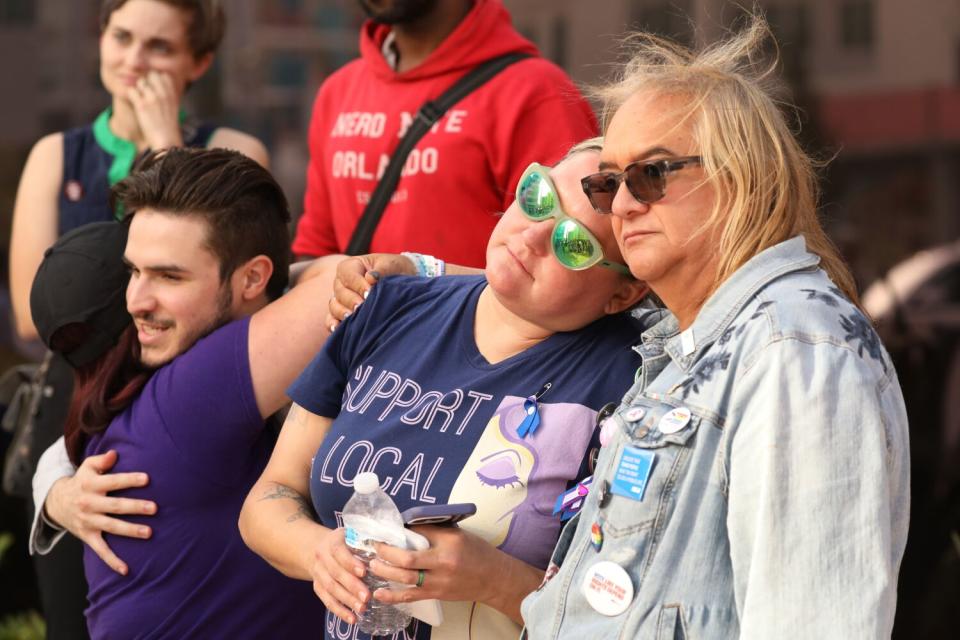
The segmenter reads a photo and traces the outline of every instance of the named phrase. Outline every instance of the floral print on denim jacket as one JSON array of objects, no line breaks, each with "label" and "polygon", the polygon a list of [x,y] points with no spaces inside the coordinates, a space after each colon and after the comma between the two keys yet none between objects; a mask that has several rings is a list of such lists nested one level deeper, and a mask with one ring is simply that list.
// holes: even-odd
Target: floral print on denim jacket
[{"label": "floral print on denim jacket", "polygon": [[[682,333],[670,313],[642,334],[643,371],[614,415],[613,437],[601,450],[591,491],[580,514],[564,530],[547,574],[552,578],[523,601],[522,612],[530,638],[711,638],[889,638],[895,610],[897,577],[907,534],[909,503],[909,457],[906,412],[894,369],[869,321],[830,281],[799,236],[759,253],[722,284],[702,308],[692,326]],[[592,609],[580,589],[585,575],[602,559],[624,567],[635,590],[625,612],[604,616]],[[614,479],[624,447],[655,455],[641,501],[601,490]],[[689,408],[690,418],[680,430],[662,429],[661,418],[674,408]],[[591,526],[598,523],[603,536],[599,551],[591,543]]]}]

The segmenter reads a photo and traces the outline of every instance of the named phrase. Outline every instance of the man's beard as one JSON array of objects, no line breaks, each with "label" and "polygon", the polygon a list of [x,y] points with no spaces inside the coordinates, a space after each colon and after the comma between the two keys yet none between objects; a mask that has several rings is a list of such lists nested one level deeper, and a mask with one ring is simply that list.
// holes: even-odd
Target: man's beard
[{"label": "man's beard", "polygon": [[[142,350],[138,349],[139,353],[141,366],[147,370],[155,370],[164,366],[180,355],[188,351],[198,341],[233,320],[231,312],[232,302],[232,291],[228,281],[222,285],[217,297],[217,303],[216,314],[211,322],[191,333],[184,336],[180,349],[168,358],[162,361],[147,363],[143,361]],[[142,318],[150,322],[151,320],[148,314]]]},{"label": "man's beard", "polygon": [[392,25],[412,22],[418,20],[432,11],[436,6],[438,0],[394,0],[385,8],[379,9],[371,5],[371,0],[359,0],[361,7],[373,21],[382,24]]}]

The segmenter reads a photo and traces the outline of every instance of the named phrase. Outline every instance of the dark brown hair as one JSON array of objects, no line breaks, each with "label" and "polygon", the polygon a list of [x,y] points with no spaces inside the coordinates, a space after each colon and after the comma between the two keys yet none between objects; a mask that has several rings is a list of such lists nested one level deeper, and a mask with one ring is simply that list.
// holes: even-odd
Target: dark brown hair
[{"label": "dark brown hair", "polygon": [[255,256],[265,255],[273,262],[273,272],[266,288],[267,297],[272,300],[281,296],[289,280],[290,249],[289,225],[290,217],[287,202],[282,190],[269,172],[254,161],[237,152],[224,149],[173,148],[147,154],[131,174],[112,188],[112,198],[123,205],[129,217],[145,206],[168,215],[197,217],[207,221],[206,245],[220,261],[220,280],[225,283],[237,268]]},{"label": "dark brown hair", "polygon": [[[215,52],[221,42],[226,26],[226,19],[221,0],[157,0],[163,3],[179,9],[191,15],[187,29],[188,43],[195,58],[199,58],[209,53]],[[127,0],[102,0],[100,14],[100,28],[101,32],[105,30],[112,13],[126,4]]]}]

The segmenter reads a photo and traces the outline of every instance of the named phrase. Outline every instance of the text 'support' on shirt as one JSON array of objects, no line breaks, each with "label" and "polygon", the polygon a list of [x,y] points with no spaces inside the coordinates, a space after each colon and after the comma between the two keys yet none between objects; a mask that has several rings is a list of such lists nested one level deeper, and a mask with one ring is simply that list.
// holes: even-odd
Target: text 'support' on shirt
[{"label": "text 'support' on shirt", "polygon": [[[399,277],[381,280],[355,315],[342,324],[288,392],[295,402],[319,416],[337,417],[313,460],[310,495],[324,526],[340,526],[340,512],[352,492],[352,479],[361,471],[376,471],[386,491],[401,510],[417,505],[474,502],[478,512],[460,525],[534,567],[545,568],[560,529],[560,519],[552,514],[556,498],[574,482],[588,475],[586,457],[599,444],[595,427],[598,408],[621,397],[630,384],[640,359],[629,349],[638,332],[627,315],[605,317],[579,332],[559,333],[521,353],[492,365],[477,350],[473,332],[476,303],[486,279],[472,276],[431,279]],[[472,632],[474,638],[516,637],[519,630],[513,622],[492,609],[471,603],[444,603],[445,622],[433,637]],[[517,429],[526,417],[525,400],[550,385],[538,400],[540,423],[533,432],[521,438]],[[325,630],[329,639],[354,631],[329,613]],[[429,638],[432,630],[421,622],[410,637]]]}]

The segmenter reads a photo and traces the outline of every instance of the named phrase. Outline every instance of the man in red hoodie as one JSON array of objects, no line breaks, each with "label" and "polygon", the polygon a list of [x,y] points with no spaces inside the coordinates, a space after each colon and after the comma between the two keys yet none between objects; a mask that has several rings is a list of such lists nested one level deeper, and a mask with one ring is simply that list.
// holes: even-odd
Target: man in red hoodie
[{"label": "man in red hoodie", "polygon": [[487,240],[499,216],[514,198],[512,188],[531,161],[552,164],[575,142],[597,134],[597,123],[589,106],[562,70],[540,56],[535,46],[516,32],[500,0],[359,0],[371,19],[363,25],[360,38],[361,56],[331,75],[317,91],[309,133],[310,154],[304,210],[292,247],[300,257],[343,253],[389,159],[423,102],[437,98],[467,72],[491,58],[515,52],[531,56],[508,67],[452,107],[419,142],[407,158],[401,178],[373,236],[370,252],[417,251],[463,265],[483,267]]}]

